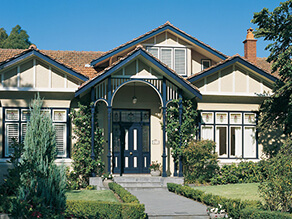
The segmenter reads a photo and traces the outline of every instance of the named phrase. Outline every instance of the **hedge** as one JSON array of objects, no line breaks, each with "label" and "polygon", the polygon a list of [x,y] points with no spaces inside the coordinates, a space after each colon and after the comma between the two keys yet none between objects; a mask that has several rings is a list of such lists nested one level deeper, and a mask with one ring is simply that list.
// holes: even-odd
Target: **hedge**
[{"label": "hedge", "polygon": [[124,188],[118,184],[113,182],[112,182],[108,184],[110,189],[114,191],[117,195],[118,194],[122,201],[126,203],[135,203],[139,204],[139,200],[133,195]]},{"label": "hedge", "polygon": [[241,219],[263,219],[261,218],[270,219],[291,219],[292,217],[292,215],[288,213],[284,213],[272,211],[266,211],[253,208],[246,208],[241,211]]},{"label": "hedge", "polygon": [[132,218],[136,219],[145,218],[145,208],[143,204],[127,203],[102,202],[100,201],[66,201],[66,207],[65,216],[70,218],[105,218],[118,219],[122,218],[125,219]]},{"label": "hedge", "polygon": [[188,186],[184,186],[177,184],[172,183],[168,183],[167,186],[169,191],[173,192],[203,203],[209,206],[216,207],[220,205],[224,206],[221,208],[225,209],[229,217],[235,218],[248,219],[248,218],[255,219],[263,219],[261,218],[269,219],[275,218],[284,219],[288,218],[291,219],[292,215],[287,213],[274,212],[268,211],[263,210],[263,206],[261,202],[248,200],[243,201],[239,199],[231,199],[208,193],[206,193],[200,190],[194,189]]}]

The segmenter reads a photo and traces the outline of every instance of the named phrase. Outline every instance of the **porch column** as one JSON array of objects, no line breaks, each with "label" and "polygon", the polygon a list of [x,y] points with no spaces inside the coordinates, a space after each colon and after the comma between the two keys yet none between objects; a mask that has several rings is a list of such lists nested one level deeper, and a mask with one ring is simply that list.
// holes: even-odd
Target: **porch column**
[{"label": "porch column", "polygon": [[163,98],[163,108],[162,106],[163,114],[163,156],[162,154],[163,161],[163,165],[162,163],[163,168],[162,177],[167,177],[166,168],[166,137],[166,80],[167,79],[163,78],[163,88],[162,92]]},{"label": "porch column", "polygon": [[[91,107],[91,156],[92,160],[95,160],[94,148],[94,144],[95,132],[94,134],[95,128],[94,114],[95,112],[95,106],[94,103]],[[94,102],[94,98],[95,100],[94,94],[94,90],[92,87],[91,92],[91,100],[93,104]],[[96,176],[94,169],[92,169],[91,176],[94,177]]]},{"label": "porch column", "polygon": [[[182,103],[182,93],[181,95],[182,91],[180,89],[179,92],[179,134],[180,132],[179,146],[181,149],[182,143],[181,127],[182,123],[182,114],[183,110]],[[180,155],[179,157],[179,177],[183,177],[182,161],[182,157]]]},{"label": "porch column", "polygon": [[111,119],[112,109],[111,105],[112,95],[111,78],[110,75],[107,80],[108,80],[107,94],[108,102],[108,108],[107,106],[108,114],[108,156],[107,154],[108,160],[108,173],[110,174],[112,173],[111,168]]},{"label": "porch column", "polygon": [[110,106],[107,107],[108,117],[108,152],[107,156],[108,160],[108,172],[110,175],[111,171],[111,119],[112,107]]}]

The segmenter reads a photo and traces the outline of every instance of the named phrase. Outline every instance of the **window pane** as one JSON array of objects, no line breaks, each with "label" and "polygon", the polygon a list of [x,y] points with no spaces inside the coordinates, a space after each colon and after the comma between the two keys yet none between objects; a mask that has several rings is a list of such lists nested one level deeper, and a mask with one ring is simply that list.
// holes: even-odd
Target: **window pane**
[{"label": "window pane", "polygon": [[255,124],[255,114],[253,113],[245,113],[244,116],[244,123],[247,124]]},{"label": "window pane", "polygon": [[66,121],[66,111],[64,110],[53,110],[53,121],[57,121],[64,122]]},{"label": "window pane", "polygon": [[175,70],[178,74],[183,75],[185,75],[186,71],[185,73],[186,63],[186,59],[185,50],[177,49],[175,49]]},{"label": "window pane", "polygon": [[142,139],[143,143],[143,152],[149,152],[149,126],[143,126],[142,134],[143,140]]},{"label": "window pane", "polygon": [[211,126],[202,126],[201,129],[202,130],[201,137],[203,140],[213,140],[214,133],[213,132],[213,127]]},{"label": "window pane", "polygon": [[244,158],[256,158],[256,144],[255,131],[255,127],[245,127],[244,130]]},{"label": "window pane", "polygon": [[241,118],[241,114],[239,113],[231,113],[230,116],[230,123],[233,124],[241,124],[242,122]]},{"label": "window pane", "polygon": [[23,144],[25,136],[27,129],[27,124],[26,123],[22,123],[21,126],[21,141]]},{"label": "window pane", "polygon": [[15,123],[16,124],[6,124],[5,129],[6,129],[5,132],[6,136],[5,137],[5,144],[6,148],[5,152],[5,156],[9,156],[12,152],[13,154],[13,149],[11,147],[13,137],[16,141],[18,141],[19,131],[19,125]]},{"label": "window pane", "polygon": [[231,152],[231,156],[242,157],[242,131],[241,127],[231,127]]},{"label": "window pane", "polygon": [[167,65],[168,67],[172,68],[172,67],[171,63],[172,65],[171,56],[172,50],[170,49],[161,49],[161,61]]},{"label": "window pane", "polygon": [[22,110],[21,113],[21,120],[24,121],[29,121],[30,117],[30,110]]},{"label": "window pane", "polygon": [[216,123],[219,124],[224,124],[222,123],[227,124],[227,113],[217,113],[216,116]]},{"label": "window pane", "polygon": [[227,127],[217,127],[216,130],[216,139],[217,149],[219,156],[227,156]]},{"label": "window pane", "polygon": [[8,109],[4,112],[6,113],[5,120],[10,121],[18,121],[19,119],[19,113],[18,109]]},{"label": "window pane", "polygon": [[215,121],[213,121],[213,113],[202,113],[202,122],[207,124],[210,123],[208,124],[212,123],[211,124]]},{"label": "window pane", "polygon": [[57,156],[62,157],[66,156],[66,124],[54,124],[56,132],[56,144]]},{"label": "window pane", "polygon": [[206,69],[210,67],[210,60],[203,60],[202,63],[202,70]]},{"label": "window pane", "polygon": [[121,140],[121,135],[120,126],[118,125],[113,125],[113,146],[114,152],[120,152],[120,145],[121,147],[120,142],[121,144],[120,138]]},{"label": "window pane", "polygon": [[147,49],[151,54],[157,58],[158,58],[158,48],[151,47],[147,47]]}]

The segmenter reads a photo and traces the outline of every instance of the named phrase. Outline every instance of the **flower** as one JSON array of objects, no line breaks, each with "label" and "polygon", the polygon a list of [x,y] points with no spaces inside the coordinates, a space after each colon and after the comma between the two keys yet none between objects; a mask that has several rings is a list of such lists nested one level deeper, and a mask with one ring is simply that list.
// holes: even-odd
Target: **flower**
[{"label": "flower", "polygon": [[150,170],[154,170],[155,171],[160,169],[161,165],[158,161],[152,161],[152,163],[151,163],[149,168]]}]

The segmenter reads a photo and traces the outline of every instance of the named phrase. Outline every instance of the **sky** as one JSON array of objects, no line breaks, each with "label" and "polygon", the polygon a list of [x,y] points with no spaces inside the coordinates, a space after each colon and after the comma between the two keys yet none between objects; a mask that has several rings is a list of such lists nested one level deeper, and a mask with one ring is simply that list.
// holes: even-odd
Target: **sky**
[{"label": "sky", "polygon": [[[230,55],[239,54],[243,56],[243,41],[246,37],[247,29],[251,27],[255,29],[257,26],[251,23],[254,12],[259,12],[265,7],[271,11],[280,4],[281,0],[167,0],[117,0],[95,0],[16,0],[0,0],[0,28],[3,27],[9,35],[12,28],[18,24],[27,32],[30,37],[30,41],[35,44],[39,49],[48,50],[102,51],[107,51],[143,34],[169,21],[175,26],[226,55]],[[269,44],[261,39],[258,39],[257,46],[257,57],[267,57],[270,53],[263,49]]]}]

